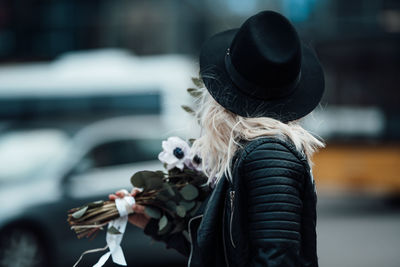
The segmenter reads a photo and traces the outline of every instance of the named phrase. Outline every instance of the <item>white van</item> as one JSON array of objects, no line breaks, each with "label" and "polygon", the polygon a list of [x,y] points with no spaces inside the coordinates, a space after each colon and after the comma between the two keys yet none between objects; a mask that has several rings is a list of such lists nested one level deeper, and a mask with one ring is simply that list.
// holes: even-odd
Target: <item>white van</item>
[{"label": "white van", "polygon": [[0,66],[0,121],[21,120],[27,123],[38,118],[47,118],[47,121],[60,120],[70,121],[75,119],[86,120],[95,120],[113,116],[144,114],[158,114],[169,124],[172,129],[193,128],[187,126],[188,115],[183,112],[180,106],[190,101],[190,96],[185,92],[187,88],[192,86],[191,77],[196,76],[196,70],[195,61],[187,56],[179,55],[136,56],[124,50],[114,49],[99,50],[67,53],[53,62],[37,63],[12,64]]}]

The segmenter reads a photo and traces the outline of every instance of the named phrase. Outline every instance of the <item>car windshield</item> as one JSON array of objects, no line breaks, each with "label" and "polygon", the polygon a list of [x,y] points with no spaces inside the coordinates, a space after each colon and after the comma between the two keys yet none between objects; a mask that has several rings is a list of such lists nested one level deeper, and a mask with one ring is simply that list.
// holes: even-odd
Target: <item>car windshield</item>
[{"label": "car windshield", "polygon": [[78,163],[74,171],[76,173],[83,173],[88,171],[88,170],[100,168],[105,168],[141,162],[157,160],[157,156],[162,149],[161,145],[162,141],[161,139],[146,139],[142,138],[138,139],[129,139],[123,138],[121,139],[110,140],[98,144],[88,151]]},{"label": "car windshield", "polygon": [[1,164],[0,173],[0,183],[8,181],[15,181],[27,177],[33,177],[35,173],[41,169],[64,150],[69,142],[69,139],[67,135],[60,131],[51,129],[45,130],[36,130],[16,131],[8,132],[0,136],[0,160]]}]

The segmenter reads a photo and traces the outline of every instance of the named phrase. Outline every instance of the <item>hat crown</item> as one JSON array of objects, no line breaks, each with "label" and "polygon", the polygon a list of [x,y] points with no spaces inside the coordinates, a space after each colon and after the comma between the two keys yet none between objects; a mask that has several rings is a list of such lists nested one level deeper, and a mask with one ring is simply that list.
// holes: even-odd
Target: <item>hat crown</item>
[{"label": "hat crown", "polygon": [[230,56],[230,63],[238,74],[241,80],[247,81],[255,86],[239,86],[248,93],[264,99],[271,99],[278,98],[290,91],[299,77],[301,68],[301,45],[299,37],[295,29],[287,19],[278,13],[271,11],[265,11],[257,14],[248,19],[240,28],[232,42],[227,56]]},{"label": "hat crown", "polygon": [[232,29],[217,33],[203,44],[200,55],[200,75],[206,88],[212,97],[222,106],[233,113],[245,117],[267,117],[287,122],[301,118],[312,111],[318,104],[324,92],[324,76],[322,67],[313,49],[301,42],[295,29],[288,20],[278,13],[271,11],[263,11],[251,17],[238,29]]}]

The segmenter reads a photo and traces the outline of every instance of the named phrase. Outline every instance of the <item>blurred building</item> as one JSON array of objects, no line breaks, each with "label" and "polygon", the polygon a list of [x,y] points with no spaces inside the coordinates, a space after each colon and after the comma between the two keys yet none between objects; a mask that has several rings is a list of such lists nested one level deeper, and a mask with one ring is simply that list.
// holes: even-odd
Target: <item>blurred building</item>
[{"label": "blurred building", "polygon": [[52,1],[44,0],[26,1],[2,0],[0,4],[0,59],[10,61],[52,59],[61,54],[69,51],[93,49],[111,47],[120,47],[132,50],[137,54],[184,53],[193,53],[195,48],[198,48],[204,36],[203,30],[204,12],[196,5],[188,1],[163,1],[155,0],[141,1],[83,0],[62,0]]}]

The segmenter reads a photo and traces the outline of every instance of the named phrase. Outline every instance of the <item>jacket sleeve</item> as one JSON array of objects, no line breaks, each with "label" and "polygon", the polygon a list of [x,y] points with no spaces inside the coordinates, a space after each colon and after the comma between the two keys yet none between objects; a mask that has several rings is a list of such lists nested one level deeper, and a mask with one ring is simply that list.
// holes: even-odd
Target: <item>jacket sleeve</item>
[{"label": "jacket sleeve", "polygon": [[284,145],[279,143],[265,143],[258,146],[247,154],[243,164],[242,174],[244,175],[246,184],[248,209],[248,227],[251,256],[249,266],[267,266],[271,267],[286,266],[300,266],[301,219],[302,207],[302,198],[301,198],[305,168],[304,163]]},{"label": "jacket sleeve", "polygon": [[152,238],[157,241],[161,241],[165,243],[167,247],[168,248],[172,248],[176,250],[181,254],[184,256],[189,257],[190,251],[190,244],[189,242],[183,234],[182,232],[178,232],[173,234],[159,235],[158,234],[158,220],[154,219],[150,219],[144,230],[144,233]]}]

